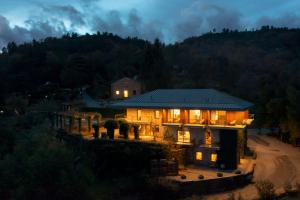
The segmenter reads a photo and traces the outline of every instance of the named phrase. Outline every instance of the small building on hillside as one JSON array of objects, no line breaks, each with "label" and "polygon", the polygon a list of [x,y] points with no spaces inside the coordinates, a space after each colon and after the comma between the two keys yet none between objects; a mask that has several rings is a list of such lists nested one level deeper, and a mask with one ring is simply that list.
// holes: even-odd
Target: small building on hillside
[{"label": "small building on hillside", "polygon": [[217,167],[223,169],[232,169],[236,168],[244,154],[247,144],[247,137],[246,128],[253,122],[253,116],[249,114],[249,109],[252,105],[252,103],[213,89],[161,89],[150,92],[115,103],[114,106],[128,109],[125,118],[127,122],[139,126],[141,139],[146,138],[153,138],[154,141],[172,144],[177,148],[184,150],[185,163]]},{"label": "small building on hillside", "polygon": [[116,81],[111,84],[111,98],[114,99],[124,99],[128,98],[132,96],[139,95],[141,94],[141,83],[133,79],[126,77],[123,78]]}]

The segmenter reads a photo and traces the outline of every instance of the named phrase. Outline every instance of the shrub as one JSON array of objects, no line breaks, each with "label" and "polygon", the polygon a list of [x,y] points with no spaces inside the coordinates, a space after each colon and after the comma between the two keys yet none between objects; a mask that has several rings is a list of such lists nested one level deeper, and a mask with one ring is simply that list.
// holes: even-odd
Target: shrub
[{"label": "shrub", "polygon": [[128,139],[129,123],[128,125],[127,121],[121,121],[120,124],[120,134],[124,136],[125,139]]},{"label": "shrub", "polygon": [[285,182],[284,185],[284,189],[286,193],[290,193],[292,190],[292,186],[290,182]]},{"label": "shrub", "polygon": [[239,200],[243,200],[243,198],[239,192],[238,199]]},{"label": "shrub", "polygon": [[139,125],[135,124],[134,126],[133,124],[134,134],[135,139],[139,139]]},{"label": "shrub", "polygon": [[223,177],[223,173],[221,172],[217,172],[217,177]]},{"label": "shrub", "polygon": [[94,129],[94,138],[97,139],[99,138],[99,124],[97,123],[93,124],[92,126]]},{"label": "shrub", "polygon": [[114,120],[107,120],[104,125],[104,126],[107,130],[107,133],[110,139],[114,139],[114,129],[118,128],[118,125],[116,121]]},{"label": "shrub", "polygon": [[300,192],[300,183],[298,182],[296,182],[295,185],[297,191]]},{"label": "shrub", "polygon": [[229,195],[228,193],[228,197],[227,200],[235,200],[235,196],[234,193],[230,193]]},{"label": "shrub", "polygon": [[180,174],[180,178],[182,179],[186,179],[186,175],[182,174]]},{"label": "shrub", "polygon": [[258,192],[259,196],[261,200],[270,200],[274,199],[275,195],[275,192],[273,183],[267,180],[260,180],[262,181],[258,181],[255,185],[256,188]]},{"label": "shrub", "polygon": [[198,176],[198,179],[202,180],[203,178],[204,180],[204,176],[202,174]]}]

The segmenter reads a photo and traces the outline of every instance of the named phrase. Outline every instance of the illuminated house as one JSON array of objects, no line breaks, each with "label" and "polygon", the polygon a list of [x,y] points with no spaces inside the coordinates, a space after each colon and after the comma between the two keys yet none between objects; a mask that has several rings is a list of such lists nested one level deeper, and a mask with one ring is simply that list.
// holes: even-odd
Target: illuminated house
[{"label": "illuminated house", "polygon": [[141,94],[141,84],[137,81],[136,80],[125,77],[116,81],[111,84],[111,98],[114,99],[124,99],[133,96]]},{"label": "illuminated house", "polygon": [[177,148],[185,149],[185,156],[186,162],[196,165],[202,165],[230,169],[236,168],[240,160],[244,155],[244,151],[247,144],[246,127],[252,123],[253,119],[248,110],[252,105],[251,103],[216,90],[212,89],[160,89],[138,96],[133,97],[117,103],[114,106],[127,109],[126,120],[130,123],[140,125],[140,137],[170,144]]}]

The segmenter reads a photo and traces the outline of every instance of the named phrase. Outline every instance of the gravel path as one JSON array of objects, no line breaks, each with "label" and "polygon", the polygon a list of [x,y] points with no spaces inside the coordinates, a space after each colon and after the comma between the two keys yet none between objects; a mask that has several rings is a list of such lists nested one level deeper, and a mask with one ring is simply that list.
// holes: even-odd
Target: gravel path
[{"label": "gravel path", "polygon": [[[248,146],[253,149],[257,152],[257,157],[256,164],[253,182],[263,179],[267,179],[273,182],[277,192],[282,192],[284,184],[287,182],[294,184],[297,182],[300,182],[300,148],[295,148],[290,145],[281,142],[276,139],[266,136],[260,136],[252,134],[254,135],[249,135]],[[237,196],[239,193],[246,199],[253,199],[257,198],[257,193],[254,185],[251,184],[243,188],[233,191]],[[223,199],[227,199],[229,192],[224,193],[206,196],[205,200],[206,199],[210,200]]]}]

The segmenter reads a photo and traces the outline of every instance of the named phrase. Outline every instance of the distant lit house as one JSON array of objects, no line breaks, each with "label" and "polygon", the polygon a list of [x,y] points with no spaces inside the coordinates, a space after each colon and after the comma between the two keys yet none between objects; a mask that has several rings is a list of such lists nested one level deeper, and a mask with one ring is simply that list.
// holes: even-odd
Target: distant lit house
[{"label": "distant lit house", "polygon": [[116,81],[111,84],[111,98],[114,99],[122,99],[137,95],[141,94],[141,83],[133,79],[127,78],[129,77],[125,77]]},{"label": "distant lit house", "polygon": [[[222,92],[212,89],[160,89],[121,101],[114,104],[115,107],[126,108],[127,111],[125,119],[130,123],[139,125],[141,139],[152,139],[158,142],[165,142],[175,146],[177,148],[184,149],[186,162],[191,164],[217,167],[227,169],[236,168],[241,159],[244,155],[245,148],[247,144],[246,127],[251,124],[253,120],[253,116],[249,114],[249,107],[253,106],[251,103]],[[114,97],[123,97],[126,90],[132,94],[134,89],[138,95],[138,90],[135,82],[130,79],[121,79],[113,84],[112,91]]]}]

